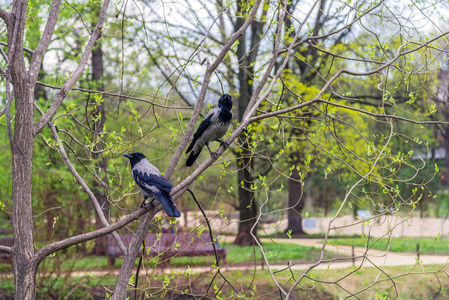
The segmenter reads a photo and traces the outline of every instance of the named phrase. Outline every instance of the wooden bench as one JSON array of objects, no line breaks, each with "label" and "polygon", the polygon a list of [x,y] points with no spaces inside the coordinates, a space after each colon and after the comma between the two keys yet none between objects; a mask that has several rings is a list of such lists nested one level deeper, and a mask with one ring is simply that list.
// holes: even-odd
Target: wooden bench
[{"label": "wooden bench", "polygon": [[[211,241],[209,233],[204,233],[200,235],[196,233],[176,233],[163,233],[161,234],[147,234],[145,241],[146,251],[145,255],[152,256],[162,256],[164,261],[169,262],[170,258],[174,257],[191,256],[206,256],[215,255],[213,244],[214,243],[217,251],[218,259],[225,263],[226,263],[226,251],[224,248],[220,248],[218,241],[218,236],[214,234],[214,241]],[[112,235],[108,235],[108,259],[110,265],[114,265],[115,258],[122,256],[115,240]],[[125,245],[129,245],[132,238],[132,234],[121,234],[120,237]]]}]

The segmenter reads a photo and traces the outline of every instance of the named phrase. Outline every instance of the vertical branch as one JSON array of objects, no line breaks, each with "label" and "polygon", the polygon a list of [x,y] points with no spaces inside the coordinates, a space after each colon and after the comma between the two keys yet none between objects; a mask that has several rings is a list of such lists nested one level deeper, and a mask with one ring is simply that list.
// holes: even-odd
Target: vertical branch
[{"label": "vertical branch", "polygon": [[139,253],[140,246],[142,245],[142,242],[145,237],[148,230],[148,226],[151,222],[158,210],[154,209],[147,213],[143,216],[130,244],[129,248],[129,252],[125,255],[123,261],[122,266],[119,273],[116,286],[114,292],[112,296],[112,300],[120,300],[125,299],[126,292],[126,288],[130,279],[134,265],[134,262]]},{"label": "vertical branch", "polygon": [[104,0],[103,4],[100,11],[98,20],[95,28],[91,35],[81,59],[72,75],[65,83],[62,88],[57,95],[55,100],[51,106],[48,110],[34,126],[34,135],[36,135],[42,130],[55,114],[62,102],[65,98],[70,90],[77,81],[81,75],[87,63],[92,50],[99,36],[105,21],[106,14],[108,6],[109,6],[110,0]]},{"label": "vertical branch", "polygon": [[[12,31],[12,37],[9,33],[11,33],[8,31],[8,47],[9,45],[8,55],[5,57],[7,65],[6,74],[6,97],[5,114],[7,125],[7,132],[10,145],[15,151],[22,154],[19,148],[13,139],[11,120],[10,110],[10,106],[12,102],[12,96],[10,91],[11,77],[12,62],[15,58],[16,50],[17,37],[19,28],[21,13],[21,9],[22,1],[18,0],[16,8],[15,20]],[[10,25],[8,29],[12,29]],[[21,42],[19,39],[19,43]]]},{"label": "vertical branch", "polygon": [[33,54],[31,61],[29,70],[30,78],[35,82],[37,78],[42,61],[44,55],[51,41],[54,32],[58,17],[62,0],[53,0],[50,10],[45,28],[41,39]]},{"label": "vertical branch", "polygon": [[212,74],[222,61],[231,47],[235,42],[239,38],[243,35],[249,26],[252,22],[262,1],[263,0],[257,0],[254,5],[246,21],[231,37],[226,43],[221,50],[219,54],[213,63],[209,65],[208,59],[207,62],[207,68],[204,76],[201,90],[190,121],[187,129],[184,136],[173,157],[173,158],[164,174],[167,179],[171,177],[188,142],[192,134],[202,106],[208,87],[210,80]]}]

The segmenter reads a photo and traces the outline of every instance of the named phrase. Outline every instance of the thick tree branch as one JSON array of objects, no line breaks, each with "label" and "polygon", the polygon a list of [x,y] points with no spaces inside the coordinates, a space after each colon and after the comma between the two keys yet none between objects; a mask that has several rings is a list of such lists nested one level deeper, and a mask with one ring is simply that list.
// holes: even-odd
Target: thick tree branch
[{"label": "thick tree branch", "polygon": [[13,15],[7,11],[1,8],[0,9],[0,18],[4,20],[4,21],[7,25],[8,26],[12,26],[13,20]]},{"label": "thick tree branch", "polygon": [[44,32],[40,41],[34,52],[30,65],[29,72],[30,78],[34,83],[37,78],[42,61],[44,55],[51,41],[55,28],[59,13],[62,0],[53,0],[48,18]]},{"label": "thick tree branch", "polygon": [[[269,75],[276,61],[281,37],[280,31],[281,33],[283,25],[283,19],[285,15],[285,11],[281,12],[280,20],[278,23],[278,31],[276,44],[277,44],[271,61],[269,66],[265,72],[264,76],[255,91],[252,97],[252,103],[255,103],[250,110],[249,104],[241,123],[226,141],[229,145],[244,131],[246,127],[250,122],[250,117],[254,112],[261,102],[271,90],[276,80],[274,78],[269,87],[264,95],[257,101],[259,94],[262,90],[261,86],[265,85],[265,84],[269,77]],[[176,195],[187,188],[197,177],[216,160],[210,156],[207,160],[196,169],[183,181],[172,189],[172,195]],[[286,57],[284,60],[284,65],[290,56],[294,40],[293,41],[290,47]],[[223,146],[220,146],[217,152],[219,158],[224,151]],[[279,70],[278,75],[279,77],[280,71]],[[318,2],[317,0],[315,4]],[[297,33],[296,39],[298,35]]]},{"label": "thick tree branch", "polygon": [[7,246],[0,245],[0,252],[5,253],[11,254],[12,252],[12,248]]},{"label": "thick tree branch", "polygon": [[136,220],[143,215],[148,212],[146,208],[141,208],[133,213],[124,217],[119,221],[109,226],[87,233],[71,237],[67,239],[50,244],[45,246],[38,251],[36,253],[33,259],[34,262],[38,264],[46,257],[51,254],[57,251],[67,248],[71,246],[91,240],[105,235],[113,232],[119,229]]},{"label": "thick tree branch", "polygon": [[13,26],[8,27],[8,31],[12,30],[12,34],[8,32],[8,43],[9,47],[6,59],[7,64],[6,75],[6,102],[5,113],[7,125],[7,130],[8,138],[13,151],[14,150],[18,153],[23,154],[21,150],[17,145],[13,138],[11,121],[10,108],[11,103],[12,105],[13,98],[12,94],[10,90],[10,84],[12,81],[11,73],[13,67],[20,68],[20,64],[15,64],[13,63],[16,50],[16,46],[23,47],[23,32],[20,32],[20,36],[18,41],[19,27],[21,27],[21,31],[24,30],[24,25],[20,24],[26,12],[26,4],[22,6],[22,0],[18,0],[15,7],[16,11],[14,16],[15,22],[13,22]]},{"label": "thick tree branch", "polygon": [[[24,47],[23,46],[23,50],[31,55],[35,54],[34,53],[34,50]],[[4,46],[8,46],[9,45],[5,42],[1,42],[0,40],[0,45]]]},{"label": "thick tree branch", "polygon": [[81,75],[87,63],[93,47],[95,44],[102,29],[105,19],[107,10],[110,0],[105,0],[102,6],[97,24],[88,42],[85,50],[77,67],[70,78],[66,82],[63,86],[61,90],[56,97],[56,99],[52,105],[49,109],[34,126],[34,135],[37,135],[46,125],[55,114],[62,102],[65,98],[69,91],[77,81]]},{"label": "thick tree branch", "polygon": [[[139,252],[142,242],[146,235],[150,224],[153,219],[155,214],[157,213],[157,209],[153,208],[151,211],[143,216],[130,244],[128,254],[124,256],[123,262],[120,271],[117,281],[112,300],[116,299],[117,300],[125,299],[126,288],[130,279],[134,265],[134,262]],[[163,205],[159,205],[160,207]]]}]

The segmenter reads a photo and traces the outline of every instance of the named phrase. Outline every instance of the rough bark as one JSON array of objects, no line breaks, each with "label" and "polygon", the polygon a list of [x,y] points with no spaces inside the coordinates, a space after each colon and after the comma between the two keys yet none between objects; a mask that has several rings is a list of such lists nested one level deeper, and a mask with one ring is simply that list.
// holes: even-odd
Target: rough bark
[{"label": "rough bark", "polygon": [[35,276],[36,268],[31,262],[34,252],[34,247],[32,213],[32,166],[34,139],[33,132],[34,110],[33,106],[34,98],[34,90],[28,81],[24,57],[22,53],[27,5],[26,1],[18,1],[13,4],[12,13],[15,17],[12,27],[8,26],[8,69],[14,89],[15,108],[16,108],[13,143],[11,144],[12,156],[12,175],[13,228],[14,244],[12,248],[12,254],[15,290],[15,299],[35,299]]},{"label": "rough bark", "polygon": [[129,252],[124,256],[122,266],[119,275],[117,279],[117,283],[113,294],[111,300],[118,300],[125,299],[126,292],[130,277],[131,277],[135,261],[139,253],[142,242],[145,237],[152,220],[157,212],[161,210],[161,205],[159,205],[159,209],[154,209],[148,213],[143,216],[130,244],[129,248]]}]

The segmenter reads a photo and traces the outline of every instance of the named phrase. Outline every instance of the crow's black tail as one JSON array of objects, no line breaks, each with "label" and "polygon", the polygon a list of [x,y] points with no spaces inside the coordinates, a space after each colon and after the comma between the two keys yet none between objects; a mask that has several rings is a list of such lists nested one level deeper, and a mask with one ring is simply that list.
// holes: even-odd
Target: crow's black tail
[{"label": "crow's black tail", "polygon": [[192,151],[186,162],[186,166],[188,167],[192,166],[200,154],[202,149],[200,149],[195,155],[193,151]]},{"label": "crow's black tail", "polygon": [[160,201],[165,211],[169,216],[176,217],[180,217],[181,215],[180,211],[176,208],[175,204],[170,194],[163,192],[159,192],[161,193],[155,193],[154,195],[156,199]]}]

